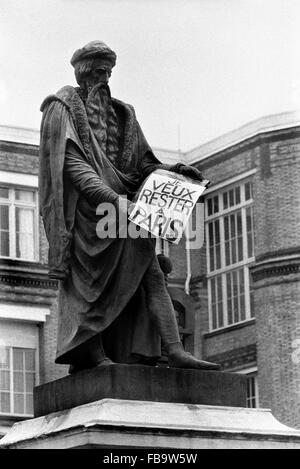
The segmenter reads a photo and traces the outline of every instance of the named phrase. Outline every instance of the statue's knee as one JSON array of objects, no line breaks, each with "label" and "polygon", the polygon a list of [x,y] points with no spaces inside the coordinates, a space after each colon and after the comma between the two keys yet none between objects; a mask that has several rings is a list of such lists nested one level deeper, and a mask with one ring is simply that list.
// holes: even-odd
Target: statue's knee
[{"label": "statue's knee", "polygon": [[159,269],[153,271],[150,279],[150,283],[157,288],[163,285],[164,285],[165,281],[163,272]]}]

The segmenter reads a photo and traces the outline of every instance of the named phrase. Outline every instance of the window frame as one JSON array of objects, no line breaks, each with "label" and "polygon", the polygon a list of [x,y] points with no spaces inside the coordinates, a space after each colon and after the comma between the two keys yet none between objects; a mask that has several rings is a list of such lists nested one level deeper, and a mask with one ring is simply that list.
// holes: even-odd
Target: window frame
[{"label": "window frame", "polygon": [[[14,397],[16,393],[14,389],[14,373],[13,354],[14,350],[21,349],[22,351],[27,350],[33,350],[34,352],[35,368],[33,372],[34,374],[34,379],[32,391],[32,404],[33,405],[33,388],[39,384],[39,354],[37,348],[17,346],[5,346],[4,349],[9,349],[9,360],[10,366],[8,370],[9,372],[9,390],[10,408],[10,412],[4,412],[0,410],[0,418],[4,416],[26,418],[30,418],[34,416],[34,409],[32,413],[22,413],[14,412]],[[26,396],[26,394],[31,394],[26,392],[26,389],[23,393],[18,393]],[[17,371],[23,371],[23,376],[26,371],[24,367],[23,370],[19,370]]]},{"label": "window frame", "polygon": [[249,406],[247,405],[247,408],[259,408],[259,397],[258,378],[258,369],[255,365],[254,367],[244,369],[237,371],[237,373],[245,375],[249,378],[254,377],[255,379],[254,383],[255,395],[253,396],[248,397],[248,393],[247,395],[246,402],[248,405],[248,401],[254,398],[255,400],[255,407]]},{"label": "window frame", "polygon": [[[3,198],[0,198],[0,206],[5,205],[9,207],[8,211],[9,227],[9,256],[0,255],[0,259],[9,259],[24,262],[39,262],[39,215],[38,208],[39,202],[38,195],[38,191],[36,187],[8,184],[0,181],[0,187],[7,188],[9,192],[7,199]],[[33,257],[29,259],[22,257],[17,257],[17,244],[16,221],[16,213],[19,206],[33,210]],[[29,191],[33,193],[34,198],[33,202],[18,200],[16,198],[16,191],[18,190]]]},{"label": "window frame", "polygon": [[[254,237],[253,196],[253,183],[252,188],[251,198],[246,201],[246,183],[252,183],[252,177],[244,177],[222,186],[215,190],[211,190],[205,199],[205,224],[206,246],[207,279],[208,285],[209,332],[211,332],[223,329],[252,320],[254,316],[251,310],[251,300],[250,283],[249,266],[255,261],[254,248]],[[241,268],[243,271],[243,277],[245,301],[245,318],[236,322],[234,321],[229,323],[228,318],[227,295],[227,274],[234,271],[239,272]],[[234,215],[238,213],[241,214],[243,246],[243,259],[232,264],[226,265],[225,252],[225,231],[224,220],[227,215]],[[219,219],[220,255],[220,267],[211,270],[209,224]],[[212,279],[221,277],[222,309],[222,322],[219,321],[220,317],[217,308],[215,313],[216,321],[216,325],[214,325],[213,315],[212,294]],[[248,208],[252,208],[252,243],[253,255],[248,258],[248,237],[246,213]],[[230,207],[224,208],[224,193],[229,193],[230,190],[236,191],[239,186],[239,203]],[[208,210],[209,200],[216,198],[218,196],[218,210],[208,216]],[[237,240],[238,231],[236,229],[236,235],[235,239]],[[215,242],[212,247],[215,249]],[[216,300],[216,304],[221,303]],[[214,202],[211,205],[213,208]],[[241,314],[239,308],[239,315]]]}]

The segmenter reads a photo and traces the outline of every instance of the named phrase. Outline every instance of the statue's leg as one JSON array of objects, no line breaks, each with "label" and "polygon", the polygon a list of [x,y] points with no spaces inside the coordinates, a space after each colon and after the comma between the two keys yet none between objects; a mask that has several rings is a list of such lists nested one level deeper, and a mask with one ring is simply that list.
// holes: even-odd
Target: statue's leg
[{"label": "statue's leg", "polygon": [[72,363],[70,366],[69,372],[72,373],[85,369],[114,363],[106,357],[103,347],[101,335],[100,333],[94,336],[81,345],[77,347],[72,353]]},{"label": "statue's leg", "polygon": [[189,353],[185,351],[180,340],[178,326],[173,305],[165,284],[164,274],[161,270],[156,255],[153,260],[143,279],[143,282],[147,296],[147,306],[152,319],[155,323],[167,352],[169,364],[172,367],[206,369],[217,369],[221,367],[217,364],[197,359]]}]

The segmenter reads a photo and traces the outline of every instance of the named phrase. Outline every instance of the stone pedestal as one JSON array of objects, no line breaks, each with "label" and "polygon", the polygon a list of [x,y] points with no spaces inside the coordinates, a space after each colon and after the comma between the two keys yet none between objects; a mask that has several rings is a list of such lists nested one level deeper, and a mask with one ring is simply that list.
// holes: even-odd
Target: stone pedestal
[{"label": "stone pedestal", "polygon": [[17,449],[21,448],[36,449],[73,448],[150,449],[255,448],[300,448],[300,431],[290,429],[276,420],[268,409],[248,409],[244,407],[246,399],[245,377],[237,374],[209,371],[184,370],[133,365],[113,365],[84,371],[37,387],[34,393],[35,419],[16,423],[0,442],[0,448]]},{"label": "stone pedestal", "polygon": [[15,424],[11,431],[2,439],[0,447],[11,449],[111,449],[134,449],[142,448],[148,450],[163,448],[168,449],[268,449],[300,449],[300,431],[289,428],[275,420],[270,411],[265,409],[250,409],[235,407],[209,406],[203,405],[110,399],[105,399],[91,403]]},{"label": "stone pedestal", "polygon": [[155,367],[136,365],[126,365],[116,364],[82,371],[34,388],[34,415],[37,417],[51,413],[76,407],[80,405],[107,398],[116,399],[159,402],[232,406],[244,407],[246,403],[246,380],[244,376],[234,373],[180,369],[164,367]]}]

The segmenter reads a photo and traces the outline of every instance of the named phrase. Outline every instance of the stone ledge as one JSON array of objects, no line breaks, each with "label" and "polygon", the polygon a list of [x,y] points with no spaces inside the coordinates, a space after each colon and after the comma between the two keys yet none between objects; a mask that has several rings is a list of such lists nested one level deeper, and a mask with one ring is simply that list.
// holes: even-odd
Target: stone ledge
[{"label": "stone ledge", "polygon": [[195,404],[235,406],[244,407],[246,403],[246,377],[239,374],[214,371],[193,370],[135,365],[116,364],[103,367],[99,367],[79,372],[34,388],[34,415],[37,417],[107,398],[142,401],[165,402]]},{"label": "stone ledge", "polygon": [[1,441],[0,448],[15,449],[120,448],[159,448],[214,449],[229,448],[233,449],[252,448],[269,448],[300,449],[300,431],[287,427],[276,420],[268,409],[252,409],[233,407],[212,406],[106,399],[16,424]]}]

